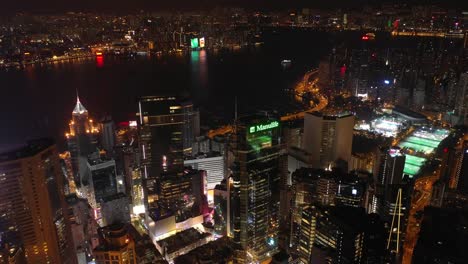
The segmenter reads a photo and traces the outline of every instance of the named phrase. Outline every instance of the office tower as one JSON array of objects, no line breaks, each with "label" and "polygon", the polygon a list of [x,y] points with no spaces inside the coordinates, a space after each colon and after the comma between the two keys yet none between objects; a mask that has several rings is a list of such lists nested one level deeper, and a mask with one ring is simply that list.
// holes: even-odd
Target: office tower
[{"label": "office tower", "polygon": [[107,153],[108,155],[112,155],[116,140],[115,139],[115,125],[111,117],[109,116],[105,116],[101,121],[99,125],[100,125],[101,135],[101,144],[103,148]]},{"label": "office tower", "polygon": [[104,198],[117,194],[119,190],[118,187],[118,183],[115,160],[102,157],[98,153],[94,153],[88,157],[87,162],[88,171],[85,177],[83,177],[82,184],[82,192],[88,200],[93,209],[100,209],[100,204]]},{"label": "office tower", "polygon": [[339,174],[337,182],[337,193],[335,199],[336,206],[365,207],[365,197],[367,189],[367,183],[361,179],[355,174]]},{"label": "office tower", "polygon": [[130,201],[128,197],[123,193],[117,193],[117,194],[109,196],[103,198],[101,204],[101,210],[102,224],[103,226],[112,225],[118,223],[130,223],[131,220],[130,215]]},{"label": "office tower", "polygon": [[200,120],[199,111],[194,108],[193,103],[188,101],[181,102],[182,110],[184,115],[183,138],[183,148],[185,153],[191,153],[193,144],[195,138],[200,136]]},{"label": "office tower", "polygon": [[230,205],[231,235],[236,243],[242,248],[240,257],[241,261],[261,261],[267,258],[269,253],[275,250],[277,246],[277,236],[278,218],[277,214],[279,207],[280,153],[283,148],[280,139],[279,121],[271,116],[248,116],[236,120],[234,137],[229,148],[234,157],[234,162],[231,168],[233,172],[229,185],[231,198]]},{"label": "office tower", "polygon": [[407,179],[401,184],[393,184],[386,187],[385,194],[382,199],[379,210],[379,214],[383,221],[387,223],[387,234],[386,247],[388,252],[393,254],[393,256],[397,258],[401,257],[402,249],[405,240],[407,221],[411,204],[411,194],[413,193],[412,184]]},{"label": "office tower", "polygon": [[77,101],[74,109],[72,112],[72,119],[69,124],[69,132],[65,134],[67,141],[68,149],[71,155],[72,167],[75,174],[75,181],[80,183],[83,176],[86,170],[86,156],[95,151],[96,151],[97,144],[97,140],[99,133],[99,129],[89,117],[87,110],[80,101],[79,97],[77,95]]},{"label": "office tower", "polygon": [[329,166],[339,160],[349,162],[351,157],[354,121],[356,119],[351,114],[330,116],[315,112],[314,113],[305,113],[304,126],[303,148],[312,155],[313,160],[312,165],[318,168],[324,168]]},{"label": "office tower", "polygon": [[43,139],[28,142],[27,146],[0,155],[0,177],[2,184],[0,191],[0,215],[2,215],[2,221],[8,225],[5,230],[15,230],[19,232],[28,263],[76,263],[76,259],[73,253],[73,243],[71,239],[69,222],[66,216],[66,208],[63,190],[64,177],[61,171],[58,153],[52,140]]},{"label": "office tower", "polygon": [[414,251],[412,263],[433,263],[436,261],[439,263],[464,263],[468,258],[468,252],[465,245],[468,243],[468,211],[452,208],[444,208],[426,207],[424,211],[424,217],[422,222],[418,240]]},{"label": "office tower", "polygon": [[214,188],[214,213],[213,218],[215,226],[214,227],[216,233],[220,235],[226,236],[228,233],[228,229],[227,229],[229,221],[228,216],[229,194],[227,188],[226,180],[224,180]]},{"label": "office tower", "polygon": [[145,206],[147,211],[153,208],[157,208],[158,194],[158,182],[162,177],[162,173],[171,174],[182,175],[183,169],[183,135],[185,115],[182,107],[179,101],[176,97],[166,96],[149,96],[147,97],[142,97],[139,102],[139,123],[140,127],[139,142],[142,155],[142,169],[143,183],[145,195]]},{"label": "office tower", "polygon": [[125,224],[116,224],[100,228],[99,231],[100,240],[100,245],[94,249],[93,253],[94,255],[96,264],[106,264],[110,263],[121,264],[128,264],[137,263],[136,257],[135,244],[134,240],[129,233],[128,228]]},{"label": "office tower", "polygon": [[323,177],[319,177],[317,180],[317,192],[319,203],[325,205],[335,205],[335,200],[338,190],[338,185],[337,180],[333,175],[327,174],[323,174],[327,176]]},{"label": "office tower", "polygon": [[389,185],[394,184],[400,184],[403,178],[405,162],[406,158],[404,154],[400,152],[400,149],[395,147],[389,148],[391,149],[383,148],[379,150],[383,152],[382,155],[386,155],[378,161],[380,162],[378,170],[376,171],[377,177],[378,185],[380,185],[384,188]]},{"label": "office tower", "polygon": [[86,199],[80,198],[76,194],[72,194],[65,197],[68,208],[68,216],[71,227],[71,232],[75,249],[75,253],[79,264],[86,264],[92,260],[91,254],[92,254],[94,248],[99,245],[99,242],[97,232],[99,226],[94,218],[94,212]]},{"label": "office tower", "polygon": [[456,101],[455,106],[454,113],[459,119],[458,124],[464,125],[468,125],[468,72],[460,74],[460,78],[458,84],[456,95]]},{"label": "office tower", "polygon": [[455,189],[464,194],[468,195],[468,141],[465,136],[465,139],[461,147],[456,155],[457,157],[455,168],[451,181],[451,188]]},{"label": "office tower", "polygon": [[366,247],[365,243],[366,233],[366,225],[368,221],[368,217],[363,208],[347,207],[323,207],[316,205],[312,205],[304,210],[302,216],[300,236],[299,253],[301,263],[310,263],[312,253],[316,247],[329,250],[329,256],[333,259],[333,263],[365,263],[365,255]]}]

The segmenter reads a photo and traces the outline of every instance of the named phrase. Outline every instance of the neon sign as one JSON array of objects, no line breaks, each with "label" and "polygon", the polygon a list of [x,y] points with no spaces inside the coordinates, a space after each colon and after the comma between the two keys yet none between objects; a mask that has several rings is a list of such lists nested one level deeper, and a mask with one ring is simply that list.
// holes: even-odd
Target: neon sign
[{"label": "neon sign", "polygon": [[249,131],[249,133],[253,133],[261,131],[268,130],[274,128],[279,127],[279,122],[277,121],[273,121],[267,124],[260,124],[252,126],[250,126]]}]

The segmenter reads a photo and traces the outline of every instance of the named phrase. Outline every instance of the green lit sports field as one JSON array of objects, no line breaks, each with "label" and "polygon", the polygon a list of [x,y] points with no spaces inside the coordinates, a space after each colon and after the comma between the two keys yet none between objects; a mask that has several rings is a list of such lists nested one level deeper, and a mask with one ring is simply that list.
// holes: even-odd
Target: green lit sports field
[{"label": "green lit sports field", "polygon": [[427,159],[411,155],[406,154],[405,164],[404,169],[404,173],[409,175],[412,177],[417,174],[419,173],[420,169],[426,160]]}]

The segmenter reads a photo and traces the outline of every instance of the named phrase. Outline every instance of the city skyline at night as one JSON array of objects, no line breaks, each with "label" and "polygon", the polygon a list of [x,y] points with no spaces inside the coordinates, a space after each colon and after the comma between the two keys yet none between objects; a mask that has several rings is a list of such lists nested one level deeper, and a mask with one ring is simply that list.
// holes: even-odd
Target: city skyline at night
[{"label": "city skyline at night", "polygon": [[84,1],[73,3],[54,0],[35,1],[9,2],[0,13],[0,120],[4,125],[0,137],[0,264],[151,264],[229,263],[244,264],[373,263],[377,264],[464,263],[468,257],[465,247],[468,229],[468,5],[453,1],[353,1],[333,0],[328,2],[219,0],[215,1]]}]

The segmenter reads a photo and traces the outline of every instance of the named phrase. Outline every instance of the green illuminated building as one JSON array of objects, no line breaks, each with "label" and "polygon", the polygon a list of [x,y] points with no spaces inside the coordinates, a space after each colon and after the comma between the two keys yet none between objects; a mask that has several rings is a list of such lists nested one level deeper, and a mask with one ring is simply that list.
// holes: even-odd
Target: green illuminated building
[{"label": "green illuminated building", "polygon": [[230,151],[235,160],[231,166],[232,174],[230,185],[230,234],[241,249],[238,261],[248,263],[262,261],[273,255],[277,248],[278,220],[280,184],[280,163],[282,147],[280,137],[280,124],[278,120],[267,116],[250,116],[237,120],[233,137],[230,146]]}]

